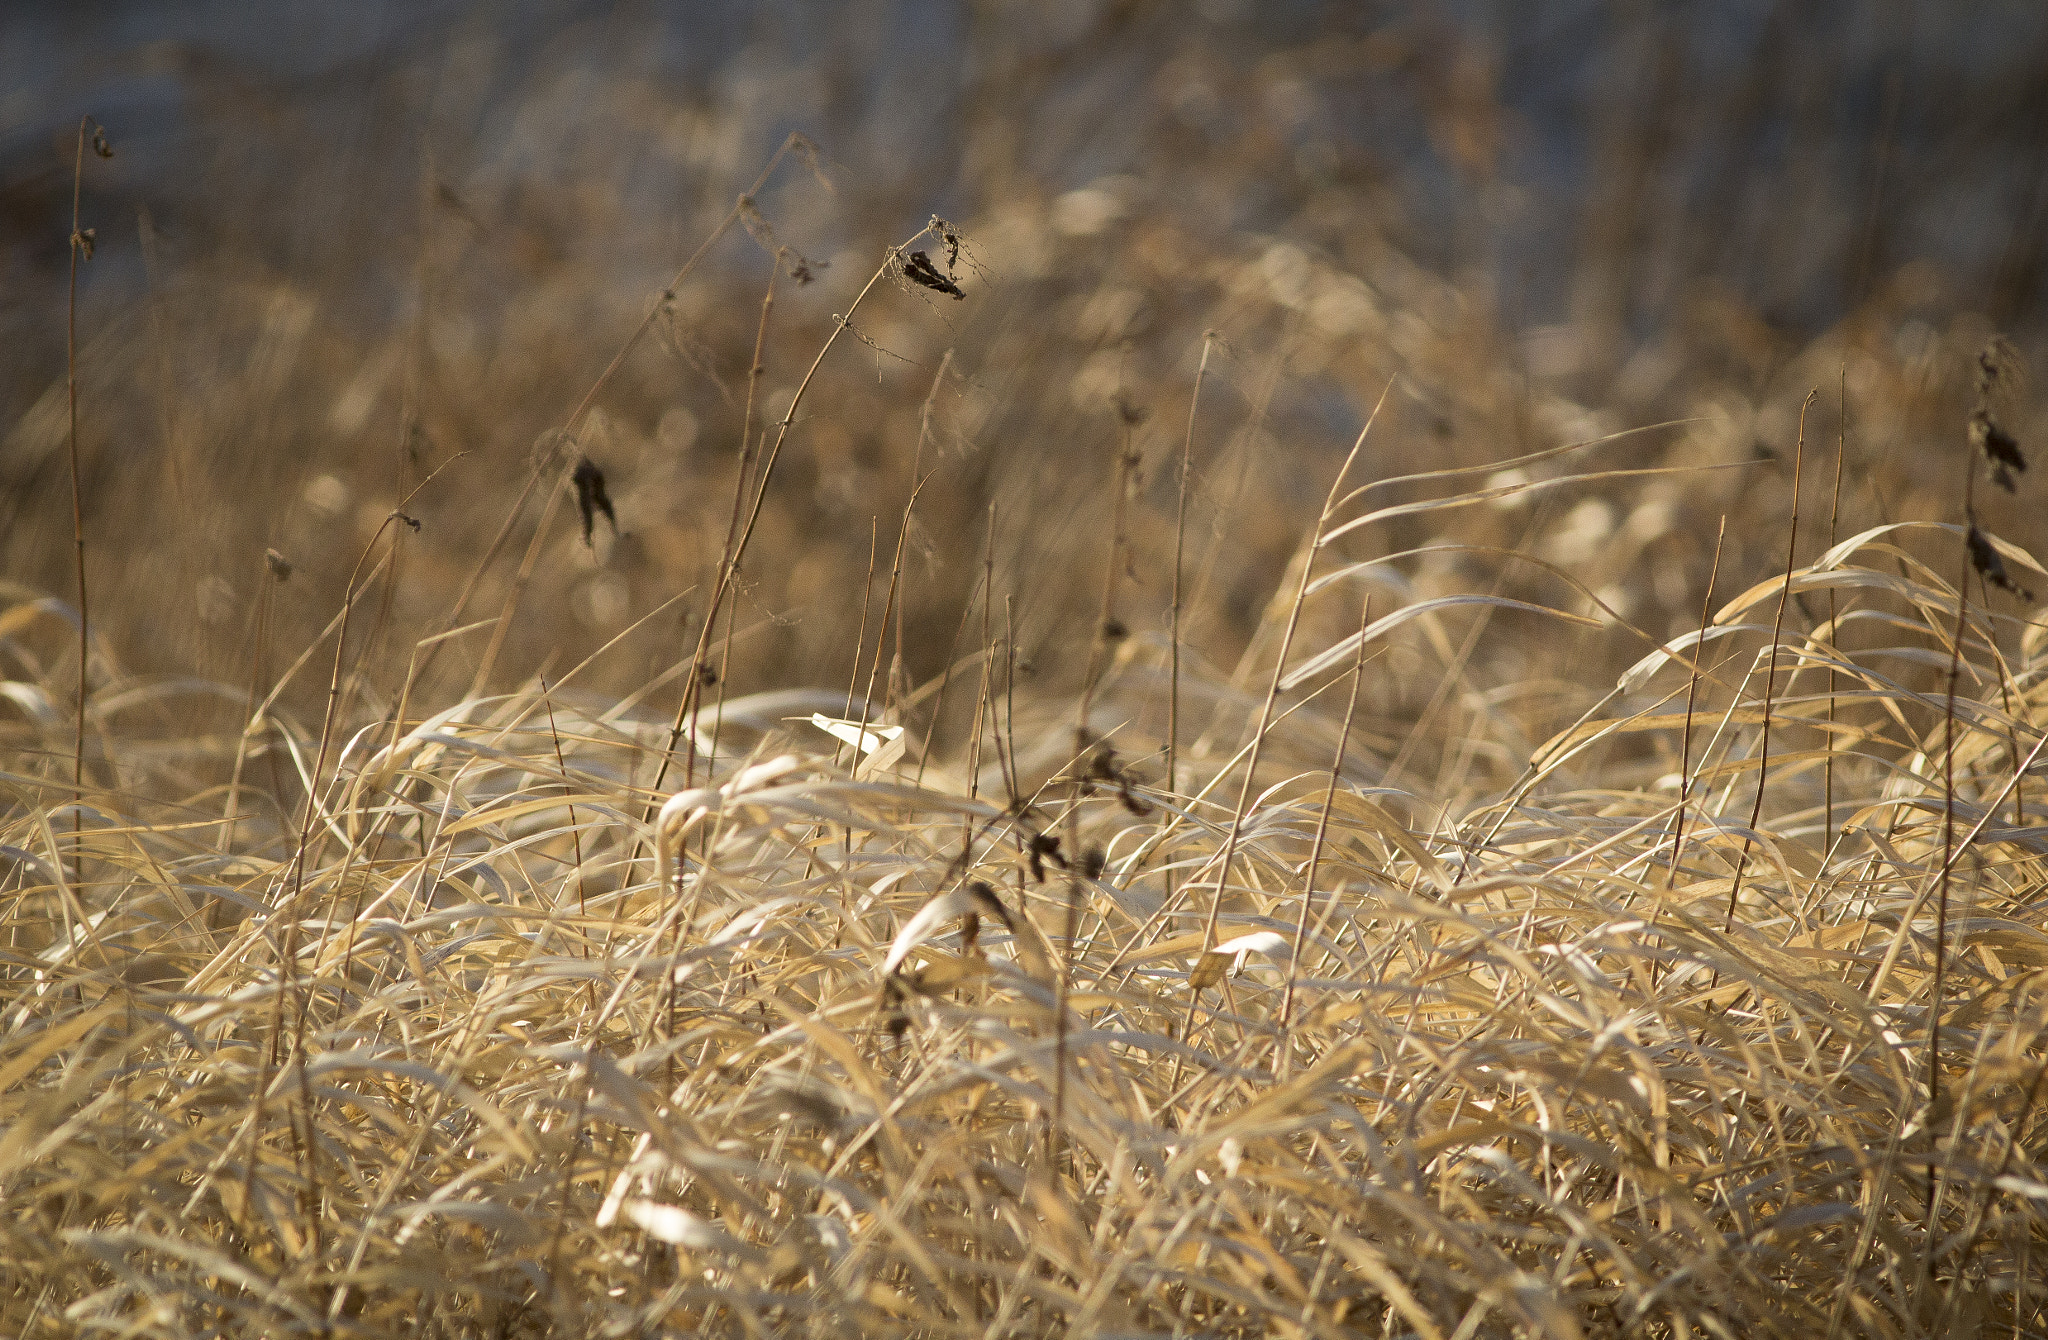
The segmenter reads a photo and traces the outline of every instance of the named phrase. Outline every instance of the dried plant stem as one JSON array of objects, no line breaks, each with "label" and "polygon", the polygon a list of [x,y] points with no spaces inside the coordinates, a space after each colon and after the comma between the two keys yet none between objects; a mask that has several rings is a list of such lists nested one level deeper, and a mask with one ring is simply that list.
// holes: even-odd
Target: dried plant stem
[{"label": "dried plant stem", "polygon": [[[771,318],[780,263],[779,258],[772,264],[764,293],[749,370],[731,510],[719,562],[718,583],[723,584],[734,560],[734,553],[758,443],[753,434],[759,384],[765,373],[765,341]],[[717,744],[722,722],[733,627],[738,601],[728,601],[727,630],[720,667],[713,728],[711,756],[707,760],[707,774],[715,774]],[[685,769],[685,786],[694,784],[694,747]],[[684,691],[686,696],[696,690],[687,682]],[[708,633],[711,623],[707,620],[703,632]],[[693,674],[692,681],[702,678]]]},{"label": "dried plant stem", "polygon": [[83,766],[89,672],[89,608],[78,439],[77,328],[78,271],[81,260],[89,255],[90,240],[81,227],[82,174],[88,127],[97,125],[90,115],[81,118],[77,132],[69,255],[69,281],[66,348],[67,450],[71,489],[77,607],[77,654],[74,735],[72,835],[76,885],[84,889],[85,858],[82,841]]},{"label": "dried plant stem", "polygon": [[[572,839],[573,870],[577,881],[579,915],[587,914],[588,899],[581,839],[581,828],[575,805],[571,803],[567,807],[569,831]],[[539,678],[539,689],[547,714],[551,741],[557,765],[561,772],[565,789],[573,791],[562,746],[549,687],[544,675]]]},{"label": "dried plant stem", "polygon": [[979,798],[984,713],[993,715],[991,700],[995,659],[991,628],[993,593],[993,552],[997,511],[995,502],[989,503],[983,563],[980,644],[984,658],[970,736],[968,775],[968,792],[970,800]]},{"label": "dried plant stem", "polygon": [[[1827,671],[1827,717],[1829,728],[1826,734],[1823,781],[1826,840],[1823,845],[1822,866],[1816,877],[1825,874],[1826,862],[1834,850],[1837,838],[1834,816],[1836,734],[1838,681],[1835,666],[1838,636],[1837,589],[1831,581],[1827,588],[1830,661]],[[1846,386],[1846,364],[1840,369],[1840,399],[1838,425],[1838,440],[1830,508],[1828,547],[1830,551],[1837,545],[1843,468],[1846,452],[1846,433],[1848,417]]]},{"label": "dried plant stem", "polygon": [[1316,883],[1343,764],[1347,754],[1360,693],[1367,642],[1364,633],[1370,624],[1371,596],[1362,603],[1359,640],[1351,674],[1351,686],[1338,744],[1331,764],[1325,798],[1321,808],[1305,874],[1301,908],[1289,956],[1285,985],[1279,1019],[1279,1071],[1284,1078],[1291,1070],[1292,1052],[1286,1036],[1292,1022],[1296,985],[1316,892]]},{"label": "dried plant stem", "polygon": [[487,687],[498,656],[510,631],[513,616],[537,566],[541,550],[565,495],[564,490],[558,487],[551,491],[494,626],[490,640],[474,674],[466,696],[472,698],[481,696]]},{"label": "dried plant stem", "polygon": [[[874,706],[876,682],[880,676],[883,651],[888,642],[892,612],[896,615],[897,644],[896,663],[900,665],[901,609],[904,602],[901,587],[905,550],[913,518],[915,504],[925,481],[920,479],[915,485],[905,506],[892,559],[892,565],[882,613],[877,625],[877,639],[864,692],[857,739],[865,741],[869,724],[877,719]],[[893,666],[890,681],[884,685],[885,697],[892,691],[896,675]],[[860,745],[856,745],[855,770],[860,768]]]},{"label": "dried plant stem", "polygon": [[[1939,1102],[1941,1082],[1940,1034],[1942,1009],[1945,999],[1948,926],[1953,868],[1956,857],[1955,822],[1955,711],[1963,642],[1967,634],[1968,590],[1972,572],[1971,550],[1965,537],[1956,592],[1957,609],[1948,667],[1943,723],[1943,858],[1937,877],[1936,929],[1926,1052],[1929,1159],[1924,1232],[1931,1247],[1941,1194],[1936,1159],[1939,1143],[1934,1114]],[[1973,454],[1966,470],[1964,510],[1965,527],[1974,525],[1974,485],[1978,466]],[[2024,768],[2015,768],[2012,786],[2017,787]],[[1986,820],[1996,808],[1996,801],[1984,811]]]},{"label": "dried plant stem", "polygon": [[1068,1000],[1071,993],[1081,908],[1086,896],[1089,860],[1082,851],[1081,807],[1090,785],[1091,761],[1096,745],[1090,721],[1094,695],[1112,648],[1123,634],[1115,623],[1116,592],[1125,561],[1127,499],[1137,458],[1133,445],[1133,416],[1120,414],[1120,433],[1113,477],[1111,533],[1101,600],[1077,701],[1069,775],[1069,799],[1065,819],[1067,894],[1056,994],[1055,1103],[1049,1139],[1056,1142],[1064,1133],[1068,1072]]},{"label": "dried plant stem", "polygon": [[[1283,635],[1276,653],[1268,687],[1250,745],[1250,752],[1221,857],[1213,862],[1216,874],[1204,926],[1201,952],[1207,954],[1216,943],[1216,930],[1255,782],[1262,747],[1268,731],[1324,535],[1334,513],[1343,485],[1358,457],[1394,384],[1390,379],[1336,475],[1300,560],[1301,567]],[[1182,1035],[1191,1027],[1198,996],[1191,991]]]},{"label": "dried plant stem", "polygon": [[1210,330],[1205,332],[1192,392],[1178,480],[1169,621],[1170,664],[1167,733],[1165,744],[1165,786],[1169,795],[1178,795],[1178,748],[1181,669],[1184,554],[1188,495],[1191,472],[1192,448],[1201,391],[1210,355],[1219,332]]},{"label": "dried plant stem", "polygon": [[711,628],[730,591],[762,512],[777,463],[799,409],[822,364],[843,332],[852,327],[852,318],[875,287],[890,272],[898,256],[931,231],[928,223],[895,249],[872,274],[845,313],[836,315],[832,330],[813,359],[776,426],[776,436],[761,465],[750,508],[721,573],[704,620],[686,684],[652,788],[657,795],[664,786],[678,744],[682,739],[696,700],[691,685],[699,681],[709,646]]},{"label": "dried plant stem", "polygon": [[[563,432],[572,439],[598,397],[648,331],[666,303],[703,258],[752,208],[753,199],[768,183],[786,155],[807,142],[801,134],[792,132],[781,144],[748,191],[740,195],[719,224],[681,266],[565,422]],[[531,471],[524,488],[463,585],[440,631],[445,632],[459,624],[479,582],[504,546],[524,508],[549,471],[551,462],[543,460]],[[418,671],[423,677],[442,644],[434,642]],[[570,464],[560,464],[556,473],[566,474]]]},{"label": "dried plant stem", "polygon": [[[284,931],[278,957],[278,979],[263,1081],[256,1092],[251,1141],[260,1143],[264,1095],[268,1088],[270,1068],[285,1063],[281,1051],[287,997],[296,996],[299,939],[303,919],[299,911],[306,868],[313,845],[314,820],[319,811],[319,793],[333,734],[341,689],[349,617],[363,590],[382,568],[382,560],[365,579],[362,567],[412,499],[462,454],[456,455],[427,475],[383,522],[361,552],[351,573],[337,619],[335,652],[325,710],[313,765],[306,779],[306,789],[292,861],[279,887],[279,897],[271,912],[272,920],[283,919]],[[299,1000],[293,1051],[302,1054],[308,1004]],[[302,1065],[299,1074],[306,1122],[312,1122],[310,1082]],[[317,1252],[318,1216],[309,1210],[308,1232]],[[308,1163],[308,1179],[317,1203],[315,1165]],[[308,1148],[307,1158],[316,1158],[318,1149]],[[392,549],[387,547],[383,561],[389,560]]]},{"label": "dried plant stem", "polygon": [[1752,810],[1731,885],[1723,933],[1731,931],[1746,866],[1753,847],[1754,834],[1761,819],[1769,772],[1771,727],[1774,707],[1775,674],[1778,666],[1783,620],[1794,580],[1802,478],[1806,412],[1820,393],[1809,391],[1801,407],[1795,454],[1795,464],[1785,574],[1774,616],[1763,700],[1759,770]]},{"label": "dried plant stem", "polygon": [[1671,857],[1664,885],[1667,891],[1673,886],[1682,856],[1686,808],[1685,803],[1691,791],[1691,749],[1699,684],[1701,677],[1701,651],[1712,616],[1712,607],[1725,538],[1726,518],[1725,512],[1720,519],[1710,572],[1703,599],[1699,640],[1693,645],[1679,767],[1680,795],[1674,825]]},{"label": "dried plant stem", "polygon": [[[863,598],[845,701],[841,716],[850,719],[860,680],[862,654],[865,647],[865,635],[868,627],[878,554],[878,518],[871,517],[870,551],[863,583]],[[834,749],[835,762],[840,758],[845,745],[837,742]],[[854,765],[857,769],[860,753],[856,744]]]}]

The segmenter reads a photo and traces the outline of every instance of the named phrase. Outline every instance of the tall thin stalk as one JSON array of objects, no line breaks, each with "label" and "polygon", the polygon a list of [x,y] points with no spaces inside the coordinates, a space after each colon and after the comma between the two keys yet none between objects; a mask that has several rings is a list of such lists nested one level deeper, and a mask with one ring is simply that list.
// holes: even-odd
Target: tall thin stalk
[{"label": "tall thin stalk", "polygon": [[1343,763],[1349,748],[1362,681],[1367,645],[1365,634],[1370,625],[1371,603],[1370,595],[1362,604],[1358,645],[1351,672],[1351,686],[1339,739],[1331,764],[1325,797],[1321,808],[1305,874],[1301,908],[1289,956],[1285,986],[1279,1018],[1280,1073],[1285,1076],[1291,1068],[1292,1053],[1285,1040],[1292,1021],[1297,978],[1316,893],[1316,885]]},{"label": "tall thin stalk", "polygon": [[1809,392],[1801,407],[1796,447],[1791,516],[1788,536],[1785,574],[1774,617],[1764,693],[1758,778],[1751,814],[1731,886],[1724,931],[1731,931],[1741,886],[1761,815],[1769,775],[1771,727],[1774,704],[1775,676],[1778,665],[1783,620],[1794,580],[1802,478],[1806,414],[1819,392],[1815,390]]},{"label": "tall thin stalk", "polygon": [[[1977,462],[1972,456],[1966,474],[1964,514],[1966,533],[1956,594],[1957,612],[1948,667],[1944,712],[1943,789],[1943,858],[1937,877],[1936,930],[1926,1053],[1928,1125],[1930,1148],[1924,1229],[1931,1248],[1939,1199],[1939,1181],[1934,1156],[1938,1138],[1933,1114],[1939,1099],[1941,1082],[1940,1059],[1941,1012],[1945,997],[1946,953],[1953,864],[1956,858],[1955,825],[1955,710],[1963,642],[1967,632],[1968,588],[1973,566],[1968,528],[1975,526],[1974,496]],[[2015,786],[2023,769],[2015,769]]]},{"label": "tall thin stalk", "polygon": [[[1832,853],[1836,840],[1834,795],[1836,739],[1835,732],[1838,680],[1834,663],[1837,640],[1838,605],[1836,585],[1831,581],[1827,588],[1830,662],[1827,671],[1827,718],[1829,725],[1826,741],[1823,780],[1826,839],[1823,845],[1823,874],[1827,856]],[[1831,552],[1837,542],[1843,467],[1846,454],[1847,403],[1846,390],[1846,365],[1840,370],[1840,403],[1838,425],[1838,440],[1830,508],[1828,547]]]},{"label": "tall thin stalk", "polygon": [[[1339,503],[1343,486],[1364,445],[1394,384],[1389,380],[1333,481],[1301,559],[1301,569],[1253,738],[1226,840],[1219,860],[1215,863],[1217,871],[1204,927],[1201,952],[1207,955],[1216,943],[1216,929],[1249,806],[1264,742],[1271,724],[1274,709],[1325,532]],[[1192,1027],[1197,994],[1191,992],[1182,1036]]]},{"label": "tall thin stalk", "polygon": [[93,117],[86,114],[79,122],[76,142],[71,230],[69,240],[69,290],[67,320],[67,446],[73,515],[78,638],[74,732],[73,805],[72,822],[76,882],[84,884],[84,855],[82,841],[83,767],[89,660],[89,609],[78,440],[77,332],[77,297],[79,262],[91,259],[96,239],[95,231],[81,228],[82,171],[90,127],[94,151],[104,158],[113,156],[103,131]]},{"label": "tall thin stalk", "polygon": [[1076,707],[1072,756],[1068,764],[1070,792],[1066,814],[1068,893],[1064,917],[1062,949],[1056,986],[1056,1054],[1054,1119],[1049,1135],[1055,1140],[1064,1129],[1068,1065],[1068,999],[1071,993],[1080,916],[1091,860],[1083,853],[1079,811],[1096,770],[1092,760],[1097,746],[1090,723],[1094,695],[1112,648],[1125,634],[1115,617],[1117,581],[1125,566],[1127,497],[1137,457],[1133,445],[1133,430],[1142,415],[1119,405],[1120,431],[1113,480],[1111,535],[1101,602]]},{"label": "tall thin stalk", "polygon": [[1169,795],[1178,795],[1177,775],[1182,638],[1181,619],[1183,604],[1184,551],[1187,507],[1193,440],[1201,392],[1211,351],[1218,336],[1217,330],[1205,331],[1198,368],[1191,395],[1188,421],[1183,443],[1178,482],[1172,579],[1169,613],[1170,668],[1167,735],[1165,744],[1166,790]]}]

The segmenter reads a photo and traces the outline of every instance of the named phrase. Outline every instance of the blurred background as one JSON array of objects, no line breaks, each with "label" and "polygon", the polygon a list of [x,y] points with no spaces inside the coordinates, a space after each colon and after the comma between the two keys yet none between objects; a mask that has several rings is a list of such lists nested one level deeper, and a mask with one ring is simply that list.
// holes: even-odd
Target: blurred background
[{"label": "blurred background", "polygon": [[[1166,636],[1183,442],[1206,332],[1217,332],[1192,429],[1184,568],[1187,639],[1217,677],[1237,670],[1348,446],[1392,379],[1360,478],[1464,467],[1475,474],[1379,492],[1391,504],[1519,480],[1479,468],[1559,444],[1680,420],[1524,472],[1727,466],[1579,485],[1368,526],[1344,538],[1350,559],[1462,544],[1392,561],[1376,603],[1476,590],[1597,614],[1582,593],[1513,549],[1563,569],[1651,638],[1695,627],[1721,517],[1723,599],[1783,565],[1800,406],[1810,391],[1799,558],[1870,524],[1958,516],[1978,350],[1999,331],[2039,364],[2048,222],[2048,10],[2030,1],[1717,0],[1713,3],[930,2],[158,4],[11,4],[0,24],[0,577],[69,602],[73,591],[64,373],[73,170],[80,116],[104,123],[116,156],[85,155],[79,217],[97,241],[77,280],[80,438],[99,687],[171,672],[261,691],[329,624],[363,549],[398,502],[440,464],[348,632],[356,713],[391,711],[419,638],[436,632],[532,475],[535,443],[560,425],[790,131],[816,143],[815,166],[793,156],[661,309],[581,427],[576,445],[605,471],[619,526],[585,542],[572,505],[523,507],[464,618],[515,611],[483,687],[564,671],[679,594],[580,675],[581,687],[669,710],[725,537],[761,300],[783,246],[756,418],[779,418],[826,336],[891,248],[938,213],[963,236],[962,298],[879,284],[806,393],[744,573],[729,687],[848,684],[864,613],[870,657],[913,471],[928,476],[902,547],[902,675],[921,682],[977,644],[984,551],[994,553],[994,623],[1013,614],[1023,668],[1050,691],[1079,678],[1100,594],[1119,440],[1139,453],[1120,615],[1139,655]],[[1500,614],[1465,650],[1476,681],[1542,701],[1545,721],[1578,711],[1645,649],[1640,639]],[[1389,722],[1427,702],[1455,653],[1420,635],[1389,650],[1373,709]],[[480,679],[489,629],[451,640],[413,692],[430,711]],[[2044,540],[2035,478],[2014,497],[1979,489],[1986,526],[2030,548]],[[1358,619],[1357,585],[1317,598],[1301,645],[1327,645]],[[14,629],[12,678],[61,668],[65,639]],[[281,701],[318,720],[325,652]],[[2008,418],[2022,444],[2040,444],[2040,420],[2023,397]]]}]

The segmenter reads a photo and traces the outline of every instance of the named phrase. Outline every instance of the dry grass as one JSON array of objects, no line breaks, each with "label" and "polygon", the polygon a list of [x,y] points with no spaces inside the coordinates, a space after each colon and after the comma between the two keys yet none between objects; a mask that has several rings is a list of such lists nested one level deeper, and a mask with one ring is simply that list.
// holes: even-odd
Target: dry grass
[{"label": "dry grass", "polygon": [[[1652,655],[1505,788],[1390,788],[1360,750],[1330,771],[1352,653],[1340,642],[1333,690],[1274,718],[1244,811],[1231,813],[1258,703],[1213,681],[1183,687],[1179,794],[1146,783],[1165,708],[1165,648],[1130,639],[1097,694],[1096,727],[1139,760],[1005,806],[998,758],[1054,775],[1071,734],[1009,707],[1002,650],[954,674],[955,693],[981,679],[982,769],[887,747],[858,761],[801,717],[845,707],[836,693],[725,703],[714,779],[650,815],[665,722],[567,687],[466,699],[419,721],[313,731],[260,715],[235,739],[153,735],[146,722],[202,719],[184,700],[238,691],[194,682],[142,685],[95,700],[100,769],[73,842],[67,780],[39,762],[68,746],[63,674],[8,690],[40,730],[12,737],[0,1229],[9,1333],[851,1334],[2040,1334],[2044,1003],[2040,813],[2041,630],[1972,603],[1948,747],[1940,680],[1957,594],[1901,544],[1916,529],[1957,548],[1959,528],[1919,525],[1863,533],[1792,574],[1793,593],[1836,597],[1836,621],[1766,644],[1780,577],[1726,604],[1706,642]],[[1447,750],[1516,752],[1536,713],[1468,683]],[[1075,791],[1090,868],[1075,940],[1061,942],[1067,877],[1041,858]],[[68,633],[58,607],[17,596],[0,620],[22,648]],[[1072,971],[1063,1120],[1053,1123],[1059,967]],[[1467,611],[1447,605],[1376,636],[1453,636]],[[1775,734],[1761,823],[1749,828],[1767,692]],[[1685,782],[1627,763],[1690,740]],[[1218,938],[1252,946],[1200,966],[1211,906]],[[225,744],[243,761],[232,784],[210,783]]]},{"label": "dry grass", "polygon": [[[2014,376],[2039,349],[2038,184],[2006,179],[2043,102],[2030,51],[1905,82],[1868,146],[1787,103],[1874,78],[1845,38],[1790,79],[1725,80],[1676,60],[1655,6],[1614,30],[1645,80],[1599,93],[1598,162],[1569,257],[1530,276],[1513,91],[1550,48],[1395,21],[1359,36],[1334,20],[1113,5],[1066,37],[991,7],[963,34],[940,147],[899,136],[858,79],[793,79],[754,48],[710,94],[642,66],[448,39],[445,71],[381,56],[323,95],[193,75],[220,159],[184,174],[186,208],[128,241],[104,194],[152,143],[63,178],[104,250],[77,304],[76,426],[49,352],[9,369],[0,468],[0,1293],[5,1335],[743,1335],[2048,1336],[2048,931],[2048,626],[2031,621],[2047,528],[2013,453],[2044,438]],[[858,145],[853,171],[787,156],[737,202],[782,118],[810,114]],[[1931,264],[1908,226],[2004,193],[2018,201]],[[62,330],[55,293],[16,285],[0,308],[8,330]],[[959,201],[966,244],[945,224],[889,251],[936,197]],[[1500,31],[1570,47],[1533,8]]]}]

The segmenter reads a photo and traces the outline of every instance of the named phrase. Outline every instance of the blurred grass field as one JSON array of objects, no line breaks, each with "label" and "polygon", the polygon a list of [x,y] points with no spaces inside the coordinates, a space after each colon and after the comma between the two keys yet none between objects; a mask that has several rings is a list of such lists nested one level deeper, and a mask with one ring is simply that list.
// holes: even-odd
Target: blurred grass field
[{"label": "blurred grass field", "polygon": [[[1644,14],[1244,13],[1222,5],[834,12],[797,5],[685,23],[628,9],[375,19],[299,66],[123,15],[93,43],[18,20],[17,37],[156,109],[97,156],[73,119],[24,151],[19,100],[0,109],[10,362],[0,449],[0,922],[0,1329],[10,1334],[2041,1335],[2043,1320],[2044,887],[2040,479],[1995,483],[1979,446],[2044,440],[2026,375],[2041,350],[2043,26],[2020,7],[1986,6],[1982,31],[1929,41],[1927,15],[1775,11],[1748,28]],[[76,471],[87,599],[83,665],[71,487]]]}]

